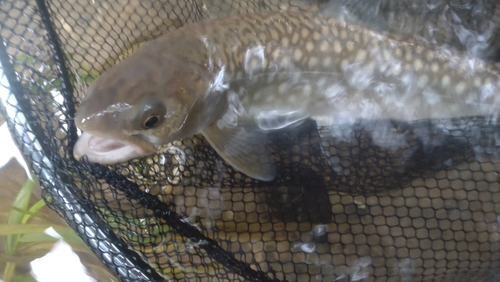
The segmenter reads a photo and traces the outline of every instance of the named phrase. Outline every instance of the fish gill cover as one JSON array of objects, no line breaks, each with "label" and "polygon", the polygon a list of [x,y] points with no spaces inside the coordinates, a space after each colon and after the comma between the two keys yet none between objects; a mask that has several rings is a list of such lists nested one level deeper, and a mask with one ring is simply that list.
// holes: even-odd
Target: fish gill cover
[{"label": "fish gill cover", "polygon": [[123,280],[130,281],[498,281],[500,260],[499,240],[500,192],[498,154],[498,125],[494,115],[446,117],[411,120],[359,119],[329,124],[322,120],[308,120],[287,130],[269,134],[269,147],[277,170],[273,181],[258,181],[233,168],[198,134],[163,146],[158,154],[116,165],[107,166],[74,160],[72,151],[79,134],[73,119],[88,85],[107,69],[126,58],[146,41],[190,23],[238,14],[290,11],[302,12],[322,9],[336,17],[379,32],[391,31],[401,40],[410,37],[444,50],[460,51],[489,62],[493,73],[498,56],[497,44],[500,9],[493,1],[341,1],[156,1],[17,1],[5,0],[0,3],[0,60],[2,67],[2,111],[21,150],[39,177],[47,203],[63,217],[88,244],[91,249]]}]

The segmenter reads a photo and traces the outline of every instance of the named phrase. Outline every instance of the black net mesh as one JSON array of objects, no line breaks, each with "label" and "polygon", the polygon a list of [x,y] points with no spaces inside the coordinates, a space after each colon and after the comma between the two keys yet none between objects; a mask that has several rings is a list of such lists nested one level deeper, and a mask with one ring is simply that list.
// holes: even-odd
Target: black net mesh
[{"label": "black net mesh", "polygon": [[[263,0],[239,1],[112,0],[106,1],[25,1],[3,0],[0,4],[0,60],[2,67],[1,88],[2,111],[21,150],[39,176],[47,203],[73,227],[103,261],[123,280],[140,281],[363,281],[500,281],[500,251],[500,194],[498,152],[499,125],[484,117],[407,122],[385,121],[360,121],[353,125],[323,128],[311,122],[287,131],[271,135],[270,142],[278,173],[274,182],[261,182],[247,177],[226,164],[202,137],[192,137],[165,146],[159,154],[111,167],[74,161],[71,149],[78,136],[72,119],[84,88],[102,72],[131,53],[144,42],[167,31],[195,21],[226,16],[230,14],[287,10],[315,10],[327,1]],[[488,60],[497,60],[497,21],[500,11],[494,1],[377,1],[381,12],[387,13],[390,25],[403,35],[417,35],[434,43],[468,51]],[[488,34],[484,42],[477,42],[480,36],[461,38],[456,22],[465,30],[477,35]]]}]

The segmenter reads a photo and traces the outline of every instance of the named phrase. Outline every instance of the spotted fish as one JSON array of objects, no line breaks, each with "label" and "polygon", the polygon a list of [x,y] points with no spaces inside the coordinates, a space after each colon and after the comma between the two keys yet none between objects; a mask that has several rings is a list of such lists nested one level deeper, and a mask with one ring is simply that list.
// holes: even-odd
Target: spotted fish
[{"label": "spotted fish", "polygon": [[423,42],[399,39],[395,36],[373,31],[365,27],[339,21],[323,13],[302,13],[284,12],[271,14],[252,14],[188,25],[168,33],[148,43],[129,57],[104,73],[90,86],[75,116],[75,122],[83,132],[74,148],[74,157],[79,160],[85,154],[91,162],[113,164],[156,153],[158,146],[199,133],[203,135],[223,159],[236,169],[256,179],[268,181],[275,177],[275,168],[267,146],[266,133],[295,125],[307,119],[315,119],[323,125],[341,120],[380,119],[411,120],[481,115],[496,118],[500,83],[498,70],[493,66],[469,55],[427,45]]}]

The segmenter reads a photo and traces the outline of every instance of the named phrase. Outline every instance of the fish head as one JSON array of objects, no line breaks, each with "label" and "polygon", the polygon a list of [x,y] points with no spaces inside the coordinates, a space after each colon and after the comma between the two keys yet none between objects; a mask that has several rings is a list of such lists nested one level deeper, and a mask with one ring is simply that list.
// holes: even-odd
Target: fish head
[{"label": "fish head", "polygon": [[187,131],[185,124],[196,102],[206,91],[208,82],[203,75],[204,67],[180,58],[161,54],[148,53],[145,48],[140,54],[135,54],[117,65],[111,68],[97,79],[89,88],[75,116],[75,123],[83,132],[76,143],[74,149],[74,155],[77,160],[86,155],[89,161],[104,164],[113,164],[126,161],[133,158],[152,154],[156,152],[158,146],[165,144],[179,138]]}]

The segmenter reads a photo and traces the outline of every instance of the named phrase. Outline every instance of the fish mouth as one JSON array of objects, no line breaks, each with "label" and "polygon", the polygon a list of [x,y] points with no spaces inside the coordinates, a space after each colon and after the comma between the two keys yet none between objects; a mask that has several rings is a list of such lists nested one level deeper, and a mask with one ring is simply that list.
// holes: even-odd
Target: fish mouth
[{"label": "fish mouth", "polygon": [[127,161],[134,158],[145,156],[153,154],[156,150],[153,144],[150,143],[137,137],[136,144],[128,143],[123,143],[114,139],[104,138],[83,132],[75,144],[73,152],[75,159],[79,160],[84,156],[86,156],[89,162],[111,165]]}]

